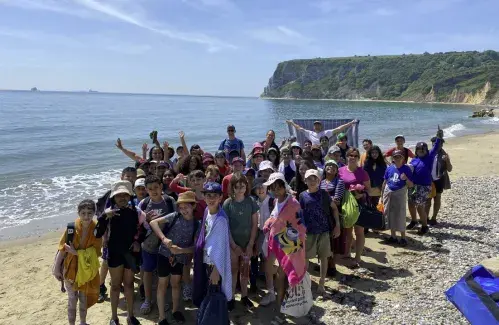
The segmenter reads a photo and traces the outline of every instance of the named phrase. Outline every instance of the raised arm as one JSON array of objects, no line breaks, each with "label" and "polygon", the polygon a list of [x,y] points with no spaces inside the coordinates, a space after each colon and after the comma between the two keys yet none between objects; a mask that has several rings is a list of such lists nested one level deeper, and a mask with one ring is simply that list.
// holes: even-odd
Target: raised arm
[{"label": "raised arm", "polygon": [[136,153],[125,148],[123,146],[122,142],[120,138],[118,138],[116,144],[115,144],[117,148],[121,150],[124,154],[130,158],[135,161],[139,161],[143,159],[142,158],[136,154]]},{"label": "raised arm", "polygon": [[142,146],[142,156],[143,160],[147,160],[147,154],[149,149],[147,143],[144,143]]},{"label": "raised arm", "polygon": [[289,125],[293,126],[295,129],[303,131],[304,129],[305,131],[305,129],[297,124],[290,120],[286,120],[286,123]]},{"label": "raised arm", "polygon": [[164,154],[163,161],[168,162],[169,162],[170,157],[169,156],[169,145],[168,141],[164,141],[163,146],[163,150]]},{"label": "raised arm", "polygon": [[[345,129],[358,122],[357,120],[352,120],[352,121],[338,127],[332,130],[331,129],[332,134],[337,134],[345,130]],[[327,131],[326,132],[327,134]]]},{"label": "raised arm", "polygon": [[179,133],[179,137],[181,144],[183,148],[184,156],[188,156],[189,155],[189,151],[185,140],[185,135],[184,131],[180,131]]}]

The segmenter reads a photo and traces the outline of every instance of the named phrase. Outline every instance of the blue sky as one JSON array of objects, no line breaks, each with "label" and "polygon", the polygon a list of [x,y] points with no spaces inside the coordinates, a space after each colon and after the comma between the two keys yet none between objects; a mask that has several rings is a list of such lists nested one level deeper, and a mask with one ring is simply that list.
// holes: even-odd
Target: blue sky
[{"label": "blue sky", "polygon": [[122,92],[257,96],[261,93],[278,62],[298,58],[414,53],[447,51],[499,49],[499,21],[496,16],[499,9],[498,0],[239,0],[0,0],[0,89],[28,89],[35,86],[43,90],[86,90],[90,88],[101,91]]}]

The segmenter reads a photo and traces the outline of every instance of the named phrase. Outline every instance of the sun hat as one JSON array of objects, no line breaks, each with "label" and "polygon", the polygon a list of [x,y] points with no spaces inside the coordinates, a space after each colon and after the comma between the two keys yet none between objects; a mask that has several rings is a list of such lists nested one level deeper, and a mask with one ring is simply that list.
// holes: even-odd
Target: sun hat
[{"label": "sun hat", "polygon": [[301,149],[301,147],[300,143],[296,142],[294,142],[291,144],[291,148],[296,147]]},{"label": "sun hat", "polygon": [[220,184],[215,182],[206,182],[203,187],[202,193],[222,193],[222,188]]},{"label": "sun hat", "polygon": [[396,141],[398,138],[402,138],[405,142],[405,138],[404,135],[400,134],[396,136],[395,139]]},{"label": "sun hat", "polygon": [[310,176],[314,176],[318,178],[319,180],[320,178],[320,174],[318,170],[314,169],[310,169],[306,171],[305,176],[304,178],[306,179],[310,177]]},{"label": "sun hat", "polygon": [[217,152],[216,150],[215,157],[216,158],[223,158],[221,157],[225,158],[225,154],[224,151],[220,150],[218,150]]},{"label": "sun hat", "polygon": [[326,161],[325,166],[326,168],[329,165],[333,165],[337,167],[338,169],[339,167],[336,161],[332,159],[330,159]]},{"label": "sun hat", "polygon": [[259,142],[255,142],[253,145],[253,149],[259,148],[262,149],[264,148],[262,144]]},{"label": "sun hat", "polygon": [[314,145],[312,145],[311,150],[321,150],[321,146],[316,144]]},{"label": "sun hat", "polygon": [[114,183],[112,186],[110,197],[111,198],[118,194],[125,193],[131,196],[133,195],[133,193],[132,184],[128,181],[124,180],[120,180],[120,181]]},{"label": "sun hat", "polygon": [[416,145],[416,149],[421,148],[426,149],[424,150],[428,151],[428,147],[427,143],[423,142],[418,142]]},{"label": "sun hat", "polygon": [[139,168],[138,170],[137,168],[137,179],[141,178],[145,178],[145,176],[146,176],[144,171],[143,170]]},{"label": "sun hat", "polygon": [[268,149],[267,154],[267,155],[271,152],[275,152],[273,153],[277,154],[279,153],[277,149],[273,147],[272,147]]},{"label": "sun hat", "polygon": [[135,182],[135,186],[134,187],[136,188],[140,186],[143,187],[145,187],[145,179],[143,178],[139,178],[141,179],[137,179]]},{"label": "sun hat", "polygon": [[341,152],[341,149],[336,145],[334,145],[330,147],[328,151],[328,154],[334,154],[336,152]]},{"label": "sun hat", "polygon": [[255,148],[254,150],[253,148],[252,155],[253,157],[257,155],[263,155],[263,150],[264,152],[263,148]]},{"label": "sun hat", "polygon": [[179,194],[177,201],[177,205],[183,203],[197,203],[196,196],[196,195],[194,192],[190,191],[186,191],[186,192]]},{"label": "sun hat", "polygon": [[344,133],[342,132],[338,134],[337,139],[340,140],[344,138],[347,138],[347,135]]},{"label": "sun hat", "polygon": [[285,179],[284,174],[283,174],[279,172],[275,172],[270,175],[268,181],[267,181],[262,185],[267,186],[271,186],[275,181],[280,180],[282,180],[287,186],[287,183]]},{"label": "sun hat", "polygon": [[260,171],[270,169],[273,171],[274,171],[274,168],[272,162],[267,160],[264,160],[259,164],[258,169]]},{"label": "sun hat", "polygon": [[238,162],[244,165],[244,160],[240,157],[234,157],[232,161],[232,164],[236,163],[237,162]]},{"label": "sun hat", "polygon": [[404,154],[402,150],[396,150],[392,153],[392,157],[399,156],[404,156]]},{"label": "sun hat", "polygon": [[253,188],[251,189],[256,189],[263,186],[266,186],[264,185],[266,181],[265,180],[263,177],[259,177],[255,179],[253,183]]}]

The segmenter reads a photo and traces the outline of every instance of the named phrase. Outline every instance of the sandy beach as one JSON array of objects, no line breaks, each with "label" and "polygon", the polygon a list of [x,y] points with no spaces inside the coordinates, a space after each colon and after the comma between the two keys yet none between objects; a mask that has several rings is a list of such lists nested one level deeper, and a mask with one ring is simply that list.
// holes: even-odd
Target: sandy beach
[{"label": "sandy beach", "polygon": [[[497,229],[490,229],[497,205],[484,205],[481,228],[477,228],[476,221],[469,222],[454,209],[469,187],[466,182],[485,182],[485,177],[499,177],[499,132],[447,140],[444,147],[450,156],[454,169],[450,176],[457,186],[444,194],[440,217],[441,225],[430,232],[431,236],[422,238],[409,232],[410,245],[404,248],[381,244],[381,234],[370,234],[366,240],[366,250],[361,269],[354,272],[340,265],[336,279],[329,279],[326,285],[332,290],[333,299],[325,302],[318,298],[313,310],[321,324],[414,324],[420,322],[424,324],[466,324],[467,322],[451,304],[445,301],[443,291],[461,276],[466,269],[478,263],[484,258],[497,254],[497,250],[491,243],[497,235]],[[60,292],[60,286],[50,273],[60,232],[53,232],[42,236],[0,243],[0,263],[2,270],[0,277],[0,324],[67,324],[67,295]],[[276,311],[269,307],[260,307],[249,313],[238,306],[230,316],[234,324],[269,324]],[[89,309],[87,323],[92,324],[108,324],[110,316],[110,302],[106,301]],[[136,295],[136,315],[143,324],[156,324],[158,314],[155,308],[147,317],[139,314],[140,301]],[[188,324],[195,324],[195,308],[189,303],[184,305]],[[459,211],[473,211],[476,202],[463,200]],[[123,297],[122,295],[119,314],[122,324],[126,323]],[[412,300],[414,296],[432,302],[427,308]],[[489,182],[488,187],[482,189],[490,194],[494,193],[497,183]],[[311,324],[308,318],[293,320],[294,324]],[[317,284],[317,272],[311,271],[314,280]],[[249,297],[256,303],[261,299],[257,296]],[[418,311],[416,305],[424,310]]]}]

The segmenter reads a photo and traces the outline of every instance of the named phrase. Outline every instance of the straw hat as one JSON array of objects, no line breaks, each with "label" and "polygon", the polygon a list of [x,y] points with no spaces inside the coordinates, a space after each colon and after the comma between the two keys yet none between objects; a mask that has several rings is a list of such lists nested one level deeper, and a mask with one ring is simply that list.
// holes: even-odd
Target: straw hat
[{"label": "straw hat", "polygon": [[133,195],[133,192],[132,185],[129,181],[123,180],[113,183],[112,187],[110,197],[111,198],[118,194],[125,193],[131,196]]},{"label": "straw hat", "polygon": [[178,198],[177,203],[177,205],[183,203],[197,203],[196,196],[196,194],[195,193],[191,191],[186,191],[188,192],[181,193]]}]

